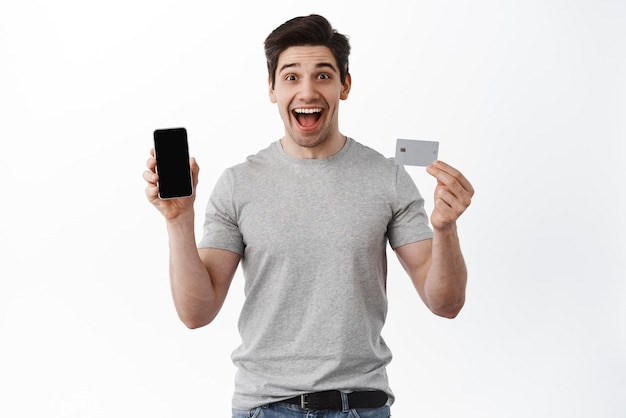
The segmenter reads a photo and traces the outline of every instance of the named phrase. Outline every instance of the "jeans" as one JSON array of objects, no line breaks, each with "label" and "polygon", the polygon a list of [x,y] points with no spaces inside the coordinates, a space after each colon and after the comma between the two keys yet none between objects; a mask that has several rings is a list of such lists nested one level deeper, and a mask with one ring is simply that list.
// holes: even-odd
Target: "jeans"
[{"label": "jeans", "polygon": [[357,409],[351,409],[344,412],[342,411],[325,410],[317,411],[308,411],[303,409],[296,405],[279,403],[247,410],[232,409],[232,418],[390,418],[390,406],[384,406],[379,408]]}]

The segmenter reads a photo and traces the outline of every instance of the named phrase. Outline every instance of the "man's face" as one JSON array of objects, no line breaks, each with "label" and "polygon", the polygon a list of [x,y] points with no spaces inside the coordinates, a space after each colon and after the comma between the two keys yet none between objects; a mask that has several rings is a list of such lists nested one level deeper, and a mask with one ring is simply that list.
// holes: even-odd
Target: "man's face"
[{"label": "man's face", "polygon": [[295,46],[285,50],[279,56],[274,87],[270,84],[270,98],[272,102],[277,104],[284,123],[286,140],[295,142],[300,147],[312,148],[323,144],[328,139],[337,139],[340,135],[338,128],[338,114],[339,100],[346,100],[350,89],[350,76],[348,75],[345,82],[341,84],[339,68],[330,49],[323,46]]}]

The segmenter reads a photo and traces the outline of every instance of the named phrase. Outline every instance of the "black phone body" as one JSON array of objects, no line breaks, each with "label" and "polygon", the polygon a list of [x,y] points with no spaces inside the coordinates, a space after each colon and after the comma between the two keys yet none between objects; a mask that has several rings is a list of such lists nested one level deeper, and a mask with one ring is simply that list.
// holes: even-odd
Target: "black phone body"
[{"label": "black phone body", "polygon": [[187,132],[185,128],[170,128],[166,129],[158,129],[154,131],[154,144],[156,163],[156,168],[159,178],[158,182],[159,196],[162,199],[170,199],[191,196],[193,191],[190,165]]}]

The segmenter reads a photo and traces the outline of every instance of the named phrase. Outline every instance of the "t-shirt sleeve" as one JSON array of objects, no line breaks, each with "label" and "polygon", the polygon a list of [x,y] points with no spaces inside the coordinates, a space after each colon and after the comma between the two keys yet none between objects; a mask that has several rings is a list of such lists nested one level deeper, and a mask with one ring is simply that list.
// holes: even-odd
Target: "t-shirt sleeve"
[{"label": "t-shirt sleeve", "polygon": [[432,238],[433,232],[428,223],[428,217],[424,208],[424,200],[421,195],[414,182],[403,166],[397,165],[395,194],[396,194],[392,209],[394,214],[390,223],[389,223],[387,232],[390,245],[393,249],[406,244]]},{"label": "t-shirt sleeve", "polygon": [[228,250],[243,255],[244,249],[244,241],[237,222],[237,209],[233,200],[234,186],[233,176],[227,169],[218,180],[212,192],[205,211],[205,218],[203,230],[203,235],[198,245],[199,248],[216,248]]}]

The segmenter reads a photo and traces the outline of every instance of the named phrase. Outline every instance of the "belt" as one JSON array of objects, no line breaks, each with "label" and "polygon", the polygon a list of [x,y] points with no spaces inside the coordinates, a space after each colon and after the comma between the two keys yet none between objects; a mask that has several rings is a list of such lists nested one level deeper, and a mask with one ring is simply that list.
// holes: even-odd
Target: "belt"
[{"label": "belt", "polygon": [[[297,405],[306,410],[343,410],[341,391],[324,391],[300,395],[280,402]],[[350,409],[361,408],[378,408],[384,406],[388,400],[387,393],[380,391],[361,391],[357,392],[347,393],[348,406]]]}]

